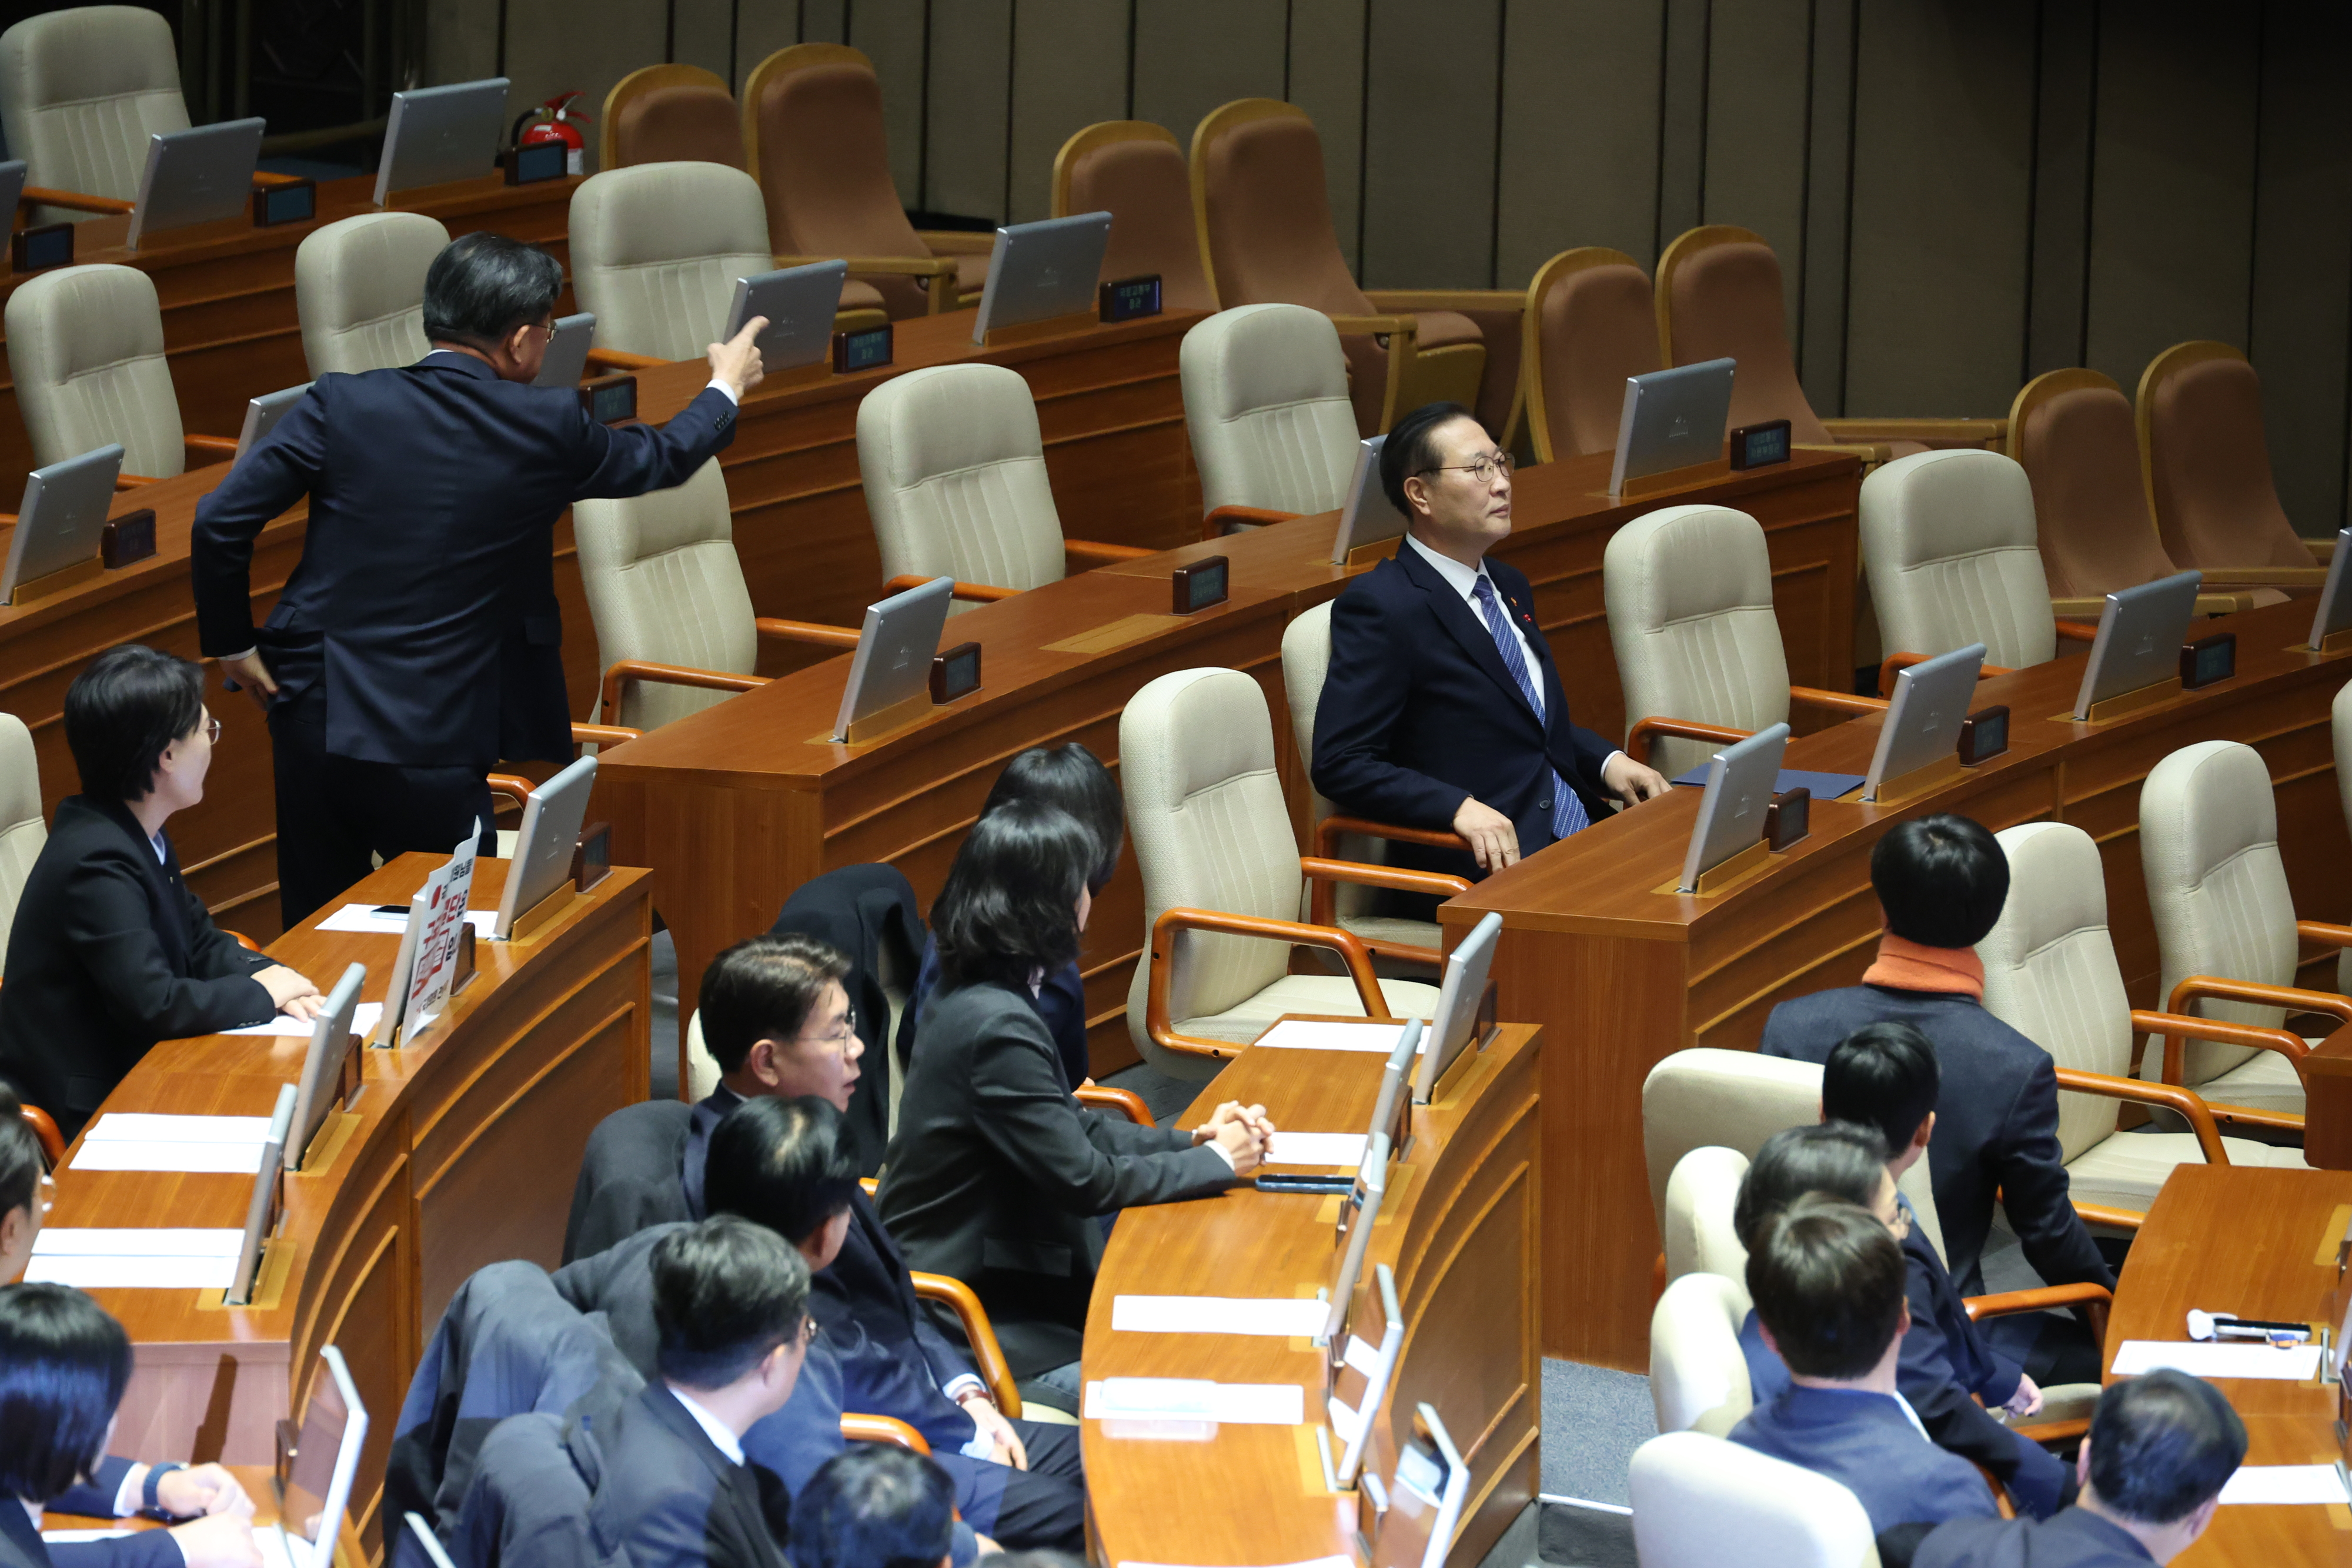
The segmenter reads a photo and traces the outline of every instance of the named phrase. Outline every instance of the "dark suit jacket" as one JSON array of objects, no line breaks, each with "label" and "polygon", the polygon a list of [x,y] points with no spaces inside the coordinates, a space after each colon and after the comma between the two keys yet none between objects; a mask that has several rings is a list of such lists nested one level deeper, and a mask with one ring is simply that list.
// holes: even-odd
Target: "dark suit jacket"
[{"label": "dark suit jacket", "polygon": [[48,1111],[69,1139],[154,1042],[265,1022],[277,1011],[267,989],[250,977],[275,960],[248,954],[215,925],[204,904],[186,888],[168,837],[162,863],[126,807],[76,795],[60,802],[51,833],[31,869],[8,938],[5,986],[0,986],[0,1070],[25,1102]]},{"label": "dark suit jacket", "polygon": [[[603,1478],[602,1452],[593,1429],[580,1420],[529,1412],[499,1422],[485,1436],[455,1527],[443,1532],[452,1562],[480,1568],[635,1568],[625,1551],[599,1548],[590,1521],[593,1492]],[[386,1554],[396,1568],[429,1568],[420,1549],[405,1560],[397,1546]],[[387,1511],[385,1523],[402,1547],[414,1547],[410,1533]]]},{"label": "dark suit jacket", "polygon": [[845,1403],[851,1409],[893,1415],[917,1427],[935,1450],[953,1451],[974,1438],[973,1419],[943,1391],[951,1382],[976,1375],[969,1359],[949,1342],[916,1296],[906,1262],[862,1187],[852,1195],[852,1219],[841,1251],[833,1263],[814,1276],[811,1307],[843,1372]]},{"label": "dark suit jacket", "polygon": [[[184,1557],[164,1531],[150,1530],[93,1542],[47,1546],[54,1568],[183,1568]],[[79,1514],[101,1519],[114,1517],[114,1507],[123,1481],[135,1461],[110,1456],[103,1458],[89,1483],[76,1487],[46,1505],[51,1513]]]},{"label": "dark suit jacket", "polygon": [[[1073,1089],[1092,1075],[1087,1028],[1087,1005],[1083,979],[1076,960],[1045,976],[1032,1003],[1054,1040],[1066,1082]],[[927,936],[917,979],[907,1004],[900,1031],[901,1063],[909,1056],[923,1009],[938,983],[940,969],[935,941]]]},{"label": "dark suit jacket", "polygon": [[1927,1535],[1913,1559],[1913,1568],[2149,1568],[2155,1560],[2138,1542],[2121,1528],[2076,1506],[2042,1522],[2023,1517],[2010,1521],[1959,1520],[1940,1526]]},{"label": "dark suit jacket", "polygon": [[[585,1148],[566,1228],[562,1260],[566,1263],[593,1255],[648,1227],[700,1216],[698,1207],[689,1208],[679,1186],[682,1164],[696,1110],[671,1099],[628,1105],[608,1115],[593,1130]],[[695,1165],[695,1187],[698,1206],[700,1161]]]},{"label": "dark suit jacket", "polygon": [[1083,1112],[1070,1097],[1051,1038],[1028,998],[1003,986],[981,982],[933,996],[920,1029],[879,1194],[878,1210],[910,1266],[962,1279],[982,1298],[1014,1373],[1024,1377],[1077,1359],[1087,1304],[1099,1260],[1103,1234],[1092,1218],[1129,1207],[1205,1196],[1234,1185],[1233,1171],[1220,1153],[1180,1130],[1145,1127]]},{"label": "dark suit jacket", "polygon": [[798,933],[826,942],[848,956],[850,967],[844,982],[865,1048],[859,1080],[854,1084],[845,1118],[856,1144],[861,1177],[877,1174],[888,1139],[890,1002],[881,982],[881,954],[886,942],[910,960],[924,948],[925,937],[913,891],[906,877],[892,865],[871,863],[842,867],[802,883],[787,899],[771,930],[775,935]]},{"label": "dark suit jacket", "polygon": [[[219,658],[258,644],[266,656],[299,650],[289,670],[325,682],[325,750],[334,756],[408,765],[487,767],[498,759],[563,759],[572,755],[551,547],[555,520],[574,499],[628,497],[678,485],[732,438],[736,409],[721,392],[707,389],[666,426],[606,427],[591,420],[571,391],[505,382],[483,361],[444,352],[408,367],[323,377],[196,511],[190,563],[203,653]],[[310,499],[302,556],[258,635],[251,619],[249,565],[256,535],[307,494]]]},{"label": "dark suit jacket", "polygon": [[2053,1064],[2047,1052],[1969,997],[1864,985],[1793,998],[1776,1007],[1767,1019],[1760,1048],[1765,1054],[1823,1064],[1836,1044],[1866,1023],[1898,1019],[1918,1028],[1937,1050],[1942,1077],[1935,1132],[1928,1152],[1932,1188],[1952,1271],[1962,1295],[1983,1294],[1981,1253],[1990,1229],[1996,1190],[2033,1270],[2048,1284],[2092,1282],[2114,1289],[2115,1278],[2072,1207],[2057,1134],[2058,1111]]},{"label": "dark suit jacket", "polygon": [[783,1546],[790,1506],[772,1477],[763,1480],[756,1465],[733,1463],[715,1444],[666,1384],[653,1382],[597,1433],[604,1469],[589,1505],[589,1527],[600,1551],[622,1552],[637,1568],[785,1568]]},{"label": "dark suit jacket", "polygon": [[52,1559],[29,1515],[11,1499],[0,1499],[0,1568],[51,1568]]},{"label": "dark suit jacket", "polygon": [[[1349,584],[1332,609],[1330,661],[1315,723],[1311,772],[1315,787],[1345,811],[1381,821],[1444,831],[1470,795],[1512,819],[1523,855],[1552,843],[1553,771],[1577,790],[1593,821],[1607,814],[1611,802],[1600,772],[1616,746],[1571,722],[1559,671],[1534,617],[1531,590],[1518,570],[1489,558],[1486,570],[1533,649],[1545,704],[1540,721],[1519,691],[1483,621],[1409,544]],[[1396,861],[1473,877],[1480,874],[1467,851],[1437,851],[1392,845]]]},{"label": "dark suit jacket", "polygon": [[1981,1476],[1969,1461],[1936,1447],[1915,1427],[1891,1396],[1792,1385],[1768,1405],[1757,1406],[1732,1429],[1731,1440],[1834,1479],[1853,1491],[1867,1513],[1874,1535],[1908,1522],[1932,1523],[1953,1518],[1996,1518],[1994,1500]]}]

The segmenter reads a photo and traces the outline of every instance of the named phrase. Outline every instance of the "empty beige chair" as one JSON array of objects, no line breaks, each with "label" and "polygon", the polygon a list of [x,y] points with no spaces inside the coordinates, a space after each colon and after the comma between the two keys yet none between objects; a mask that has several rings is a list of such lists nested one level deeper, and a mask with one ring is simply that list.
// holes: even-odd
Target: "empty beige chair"
[{"label": "empty beige chair", "polygon": [[1629,255],[1607,247],[1587,246],[1563,252],[1544,264],[1529,285],[1522,328],[1527,423],[1538,463],[1613,451],[1619,435],[1627,378],[1663,369],[1651,280]]},{"label": "empty beige chair", "polygon": [[1252,522],[1337,510],[1344,504],[1359,448],[1345,360],[1330,317],[1298,305],[1267,303],[1237,307],[1211,316],[1186,333],[1179,355],[1186,422],[1207,511],[1204,537],[1222,532],[1224,520]]},{"label": "empty beige chair", "polygon": [[14,915],[33,864],[46,841],[46,825],[43,811],[37,757],[27,727],[14,715],[0,712],[0,963],[5,963],[5,947]]},{"label": "empty beige chair", "polygon": [[[2060,1087],[2058,1135],[2075,1207],[2095,1223],[2136,1226],[2173,1167],[2202,1158],[2215,1164],[2303,1166],[2301,1151],[2221,1136],[2205,1101],[2190,1090],[2132,1079],[2136,1030],[2222,1039],[2243,1034],[2240,1026],[2131,1009],[2107,925],[2103,871],[2097,847],[2081,827],[2036,821],[2006,830],[1997,835],[2011,867],[2011,888],[2000,919],[1976,949],[1986,969],[1984,1006],[2053,1056]],[[2189,1121],[2188,1133],[2119,1133],[2116,1101],[2135,1101],[2172,1110]]]},{"label": "empty beige chair", "polygon": [[1055,217],[1108,211],[1113,219],[1099,278],[1104,283],[1154,274],[1161,279],[1161,305],[1168,310],[1214,310],[1217,304],[1206,279],[1194,218],[1186,154],[1171,131],[1154,123],[1130,120],[1097,123],[1074,133],[1057,153],[1052,172],[1051,213]]},{"label": "empty beige chair", "polygon": [[2260,379],[2242,352],[2229,344],[2202,340],[2177,345],[2152,360],[2141,377],[2136,401],[2136,419],[2149,501],[2165,549],[2182,568],[2199,570],[2210,587],[2318,587],[2326,570],[2313,559],[2332,554],[2332,541],[2307,541],[2297,535],[2278,497],[2267,451]]},{"label": "empty beige chair", "polygon": [[128,267],[89,264],[38,274],[21,282],[8,297],[5,315],[9,365],[37,467],[117,443],[124,446],[123,473],[152,479],[184,472],[192,454],[215,462],[234,455],[234,440],[184,434],[168,363],[155,286],[145,273]]},{"label": "empty beige chair", "polygon": [[2306,938],[2342,945],[2352,934],[2343,927],[2297,921],[2279,843],[2273,783],[2261,754],[2241,743],[2210,740],[2163,758],[2144,781],[2139,807],[2141,860],[2161,958],[2160,996],[2168,1011],[2255,1027],[2289,1051],[2213,1042],[2187,1043],[2176,1066],[2162,1039],[2153,1040],[2140,1075],[2189,1085],[2215,1105],[2216,1116],[2232,1121],[2231,1106],[2273,1113],[2289,1124],[2299,1124],[2305,1103],[2301,1040],[2284,1030],[2289,1013],[2323,1011],[2352,1022],[2352,998],[2294,988],[2300,942]]},{"label": "empty beige chair", "polygon": [[324,225],[303,238],[295,257],[295,288],[306,360],[313,378],[329,373],[353,373],[414,364],[431,350],[423,329],[423,293],[426,272],[451,238],[442,223],[416,212],[368,213]]},{"label": "empty beige chair", "polygon": [[[21,20],[0,35],[0,119],[10,157],[26,161],[27,185],[127,202],[133,199],[146,163],[150,136],[190,128],[171,26],[163,15],[144,6],[102,5],[59,10]],[[33,215],[36,224],[89,217],[90,212],[44,206]]]},{"label": "empty beige chair", "polygon": [[1753,1302],[1741,1279],[1711,1272],[1690,1272],[1671,1281],[1654,1306],[1651,1326],[1649,1379],[1657,1427],[1663,1433],[1694,1431],[1722,1438],[1753,1408],[1752,1382],[1738,1334]]},{"label": "empty beige chair", "polygon": [[1829,1478],[1701,1431],[1667,1432],[1643,1444],[1631,1460],[1629,1484],[1636,1552],[1641,1568],[1720,1568],[1732,1563],[1772,1564],[1772,1568],[1876,1568],[1880,1561],[1869,1518],[1852,1491]]},{"label": "empty beige chair", "polygon": [[743,171],[707,161],[637,164],[593,175],[575,189],[570,204],[569,235],[574,292],[581,309],[596,314],[598,346],[669,361],[701,357],[724,326],[737,278],[774,268],[758,184]]},{"label": "empty beige chair", "polygon": [[1745,1154],[1725,1147],[1711,1145],[1691,1149],[1677,1161],[1668,1179],[1663,1207],[1662,1239],[1668,1283],[1694,1272],[1717,1274],[1734,1279],[1744,1279],[1746,1253],[1731,1224],[1738,1189],[1751,1162]]},{"label": "empty beige chair", "polygon": [[1886,705],[1875,699],[1790,685],[1780,632],[1773,609],[1770,560],[1761,527],[1750,516],[1717,505],[1668,507],[1639,517],[1612,534],[1604,549],[1603,581],[1608,627],[1622,685],[1629,726],[1627,753],[1673,777],[1700,765],[1725,742],[1786,720],[1792,699],[1844,714],[1879,712]]},{"label": "empty beige chair", "polygon": [[[1139,1051],[1162,1072],[1204,1080],[1284,1013],[1429,1018],[1439,995],[1433,985],[1376,978],[1368,949],[1349,932],[1297,921],[1304,875],[1334,876],[1447,896],[1468,889],[1462,879],[1299,857],[1276,766],[1271,720],[1264,692],[1251,677],[1231,670],[1206,668],[1174,672],[1146,684],[1120,714],[1118,767],[1129,826],[1143,884],[1150,951],[1135,969],[1128,1006],[1129,1031]],[[1334,950],[1348,962],[1347,977],[1287,974],[1294,943]]]}]

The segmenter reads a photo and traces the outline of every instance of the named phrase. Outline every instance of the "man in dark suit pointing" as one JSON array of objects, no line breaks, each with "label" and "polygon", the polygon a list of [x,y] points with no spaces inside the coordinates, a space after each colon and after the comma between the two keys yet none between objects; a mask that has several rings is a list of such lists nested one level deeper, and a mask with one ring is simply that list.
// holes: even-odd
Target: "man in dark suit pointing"
[{"label": "man in dark suit pointing", "polygon": [[[281,907],[289,926],[368,873],[371,852],[446,852],[479,821],[489,853],[490,802],[483,775],[498,760],[565,760],[572,754],[552,572],[552,525],[574,499],[634,496],[679,485],[732,438],[737,402],[761,376],[754,319],[730,344],[710,346],[711,383],[666,426],[606,427],[591,420],[570,388],[534,388],[563,275],[553,256],[505,236],[475,233],[437,256],[425,281],[424,328],[435,349],[414,366],[323,378],[197,508],[191,560],[202,650],[268,711],[274,748]],[[256,536],[307,493],[310,501],[302,556],[262,628],[252,624],[249,569]]]},{"label": "man in dark suit pointing", "polygon": [[1612,795],[1631,806],[1668,789],[1664,777],[1570,721],[1561,680],[1537,622],[1526,576],[1485,553],[1511,532],[1512,464],[1465,408],[1436,402],[1398,419],[1381,451],[1381,486],[1409,524],[1395,557],[1352,581],[1333,607],[1330,663],[1316,721],[1311,772],[1316,788],[1348,812],[1382,821],[1460,833],[1470,852],[1393,851],[1397,860],[1464,875],[1499,870],[1597,820]]}]

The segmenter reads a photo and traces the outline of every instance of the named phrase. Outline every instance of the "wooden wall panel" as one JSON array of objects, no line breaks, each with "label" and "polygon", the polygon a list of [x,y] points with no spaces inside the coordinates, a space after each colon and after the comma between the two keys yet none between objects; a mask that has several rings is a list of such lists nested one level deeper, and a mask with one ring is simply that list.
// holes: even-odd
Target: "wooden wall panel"
[{"label": "wooden wall panel", "polygon": [[1009,154],[1013,173],[1010,215],[1013,222],[1035,221],[1050,214],[1050,174],[1055,154],[1071,134],[1095,122],[1126,119],[1130,45],[1126,11],[1090,0],[1024,0],[1015,12]]},{"label": "wooden wall panel", "polygon": [[913,210],[925,208],[922,183],[924,163],[927,47],[929,6],[927,0],[857,0],[849,14],[849,43],[873,60],[880,85],[893,179],[903,204]]},{"label": "wooden wall panel", "polygon": [[734,22],[736,0],[670,0],[671,59],[678,63],[690,64],[708,69],[731,84],[736,80]]},{"label": "wooden wall panel", "polygon": [[1707,38],[1701,198],[1703,223],[1737,225],[1756,231],[1772,245],[1783,268],[1790,336],[1796,339],[1805,257],[1804,225],[1810,96],[1811,8],[1805,0],[1747,0],[1746,4],[1714,5]]},{"label": "wooden wall panel", "polygon": [[[1330,210],[1342,253],[1351,268],[1359,267],[1360,258],[1366,6],[1362,0],[1290,0],[1286,99],[1307,110],[1318,125],[1324,152]],[[1179,140],[1190,148],[1192,126],[1171,124]]]},{"label": "wooden wall panel", "polygon": [[1360,277],[1367,287],[1488,287],[1493,279],[1496,118],[1500,91],[1501,0],[1456,0],[1448,9],[1442,41],[1430,37],[1426,7],[1413,0],[1372,0],[1370,9],[1364,151],[1366,167],[1379,173],[1365,189]]},{"label": "wooden wall panel", "polygon": [[929,71],[923,207],[929,210],[970,214],[1002,222],[1005,213],[1007,135],[1009,121],[1013,0],[957,0],[932,7],[929,56],[938,68]]},{"label": "wooden wall panel", "polygon": [[1665,25],[1660,68],[1657,176],[1657,225],[1652,255],[1661,252],[1679,234],[1702,222],[1708,91],[1711,0],[1665,0]]},{"label": "wooden wall panel", "polygon": [[1659,98],[1665,18],[1665,0],[1522,0],[1505,8],[1495,287],[1522,287],[1548,257],[1573,246],[1597,245],[1623,250],[1647,268],[1654,262],[1658,224]]},{"label": "wooden wall panel", "polygon": [[2048,370],[2082,364],[2084,349],[2085,271],[2092,191],[2093,116],[2095,109],[2097,13],[2090,0],[2044,5],[2037,40],[2033,205],[2031,233],[2025,360],[2019,384]]},{"label": "wooden wall panel", "polygon": [[1233,99],[1254,97],[1281,98],[1285,95],[1288,46],[1286,7],[1262,0],[1132,0],[1133,35],[1129,117],[1166,125],[1188,148],[1193,126],[1211,110]]},{"label": "wooden wall panel", "polygon": [[775,51],[800,41],[798,0],[737,0],[735,6],[735,68],[738,94],[752,69]]},{"label": "wooden wall panel", "polygon": [[797,0],[800,41],[848,43],[850,0]]},{"label": "wooden wall panel", "polygon": [[1843,405],[1849,321],[1846,312],[1850,281],[1853,148],[1848,135],[1827,133],[1828,128],[1852,125],[1858,88],[1856,53],[1859,26],[1859,0],[1815,0],[1811,37],[1809,123],[1825,132],[1811,135],[1805,173],[1804,266],[1790,287],[1798,330],[1793,341],[1801,383],[1816,407],[1835,408]]}]

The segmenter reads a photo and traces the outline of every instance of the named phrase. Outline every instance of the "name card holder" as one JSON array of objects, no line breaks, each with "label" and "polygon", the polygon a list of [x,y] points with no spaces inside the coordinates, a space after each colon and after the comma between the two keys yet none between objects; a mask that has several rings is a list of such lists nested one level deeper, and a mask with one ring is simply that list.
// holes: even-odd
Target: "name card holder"
[{"label": "name card holder", "polygon": [[637,387],[635,373],[624,371],[595,378],[580,383],[577,390],[583,411],[596,423],[614,425],[635,422],[637,407]]},{"label": "name card holder", "polygon": [[12,272],[21,274],[71,265],[74,259],[75,225],[69,221],[19,230],[10,236],[10,257]]},{"label": "name card holder", "polygon": [[316,181],[299,177],[284,183],[257,187],[252,192],[250,206],[253,227],[261,228],[311,220],[316,215],[317,197]]},{"label": "name card holder", "polygon": [[969,641],[941,651],[933,657],[929,672],[929,695],[932,706],[944,706],[981,688],[982,648],[980,643]]},{"label": "name card holder", "polygon": [[142,508],[104,523],[100,538],[100,558],[103,570],[117,570],[148,559],[156,554],[156,514],[152,508]]},{"label": "name card holder", "polygon": [[1764,825],[1763,841],[1771,853],[1784,852],[1809,836],[1810,789],[1801,787],[1778,794],[1768,807]]},{"label": "name card holder", "polygon": [[848,374],[889,366],[894,362],[895,339],[893,324],[887,322],[881,326],[859,331],[837,331],[831,336],[832,368],[835,374]]},{"label": "name card holder", "polygon": [[558,141],[525,144],[500,150],[497,156],[498,166],[503,172],[505,185],[515,186],[563,178],[567,174],[570,151],[566,143]]},{"label": "name card holder", "polygon": [[1174,570],[1171,576],[1173,614],[1187,615],[1226,601],[1229,596],[1230,559],[1224,555],[1206,556]]},{"label": "name card holder", "polygon": [[574,890],[583,894],[590,892],[611,873],[611,824],[600,821],[584,829],[575,847],[572,869]]},{"label": "name card holder", "polygon": [[2009,746],[2010,709],[2004,705],[1996,705],[1971,714],[1963,720],[1958,736],[1957,754],[1961,766],[1971,767],[2005,753]]},{"label": "name card holder", "polygon": [[2182,688],[2189,692],[2231,679],[2235,672],[2236,638],[2234,632],[2221,632],[2185,644],[2180,651],[2179,672]]}]

